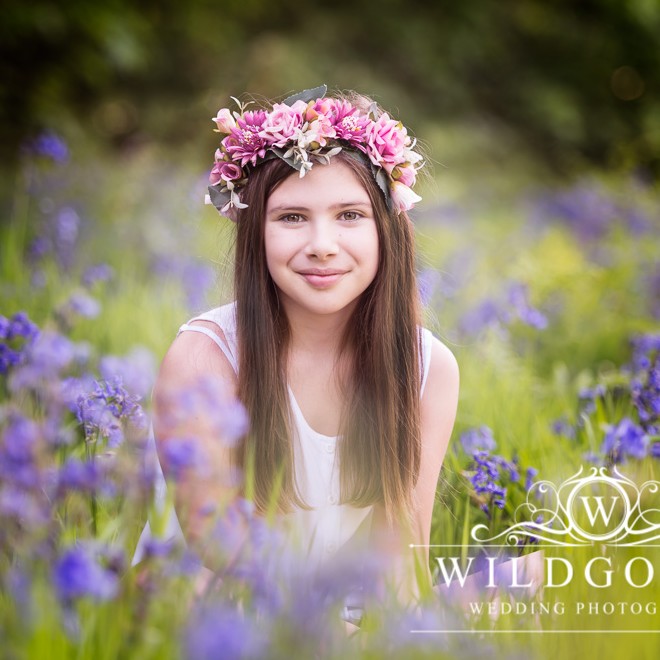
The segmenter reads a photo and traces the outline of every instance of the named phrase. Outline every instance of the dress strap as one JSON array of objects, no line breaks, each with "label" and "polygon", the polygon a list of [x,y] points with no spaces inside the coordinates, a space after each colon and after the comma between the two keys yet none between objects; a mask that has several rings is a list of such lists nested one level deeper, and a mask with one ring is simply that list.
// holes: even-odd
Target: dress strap
[{"label": "dress strap", "polygon": [[235,372],[238,374],[238,365],[235,357],[229,348],[216,332],[205,326],[197,325],[192,325],[189,323],[184,323],[179,329],[177,335],[184,331],[193,331],[201,333],[212,339],[219,347],[227,358]]},{"label": "dress strap", "polygon": [[429,370],[432,348],[433,333],[426,328],[420,328],[420,347],[421,351],[420,358],[421,365],[420,363],[422,377],[420,395],[420,399],[423,394]]}]

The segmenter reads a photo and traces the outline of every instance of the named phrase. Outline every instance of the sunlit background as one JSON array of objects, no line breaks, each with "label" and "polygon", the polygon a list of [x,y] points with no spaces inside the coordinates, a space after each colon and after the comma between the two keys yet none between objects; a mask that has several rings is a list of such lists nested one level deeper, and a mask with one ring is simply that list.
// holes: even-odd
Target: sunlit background
[{"label": "sunlit background", "polygon": [[[655,0],[550,2],[542,0],[435,2],[339,0],[329,3],[248,0],[5,2],[0,13],[0,432],[0,635],[20,657],[175,657],[180,651],[199,658],[231,640],[234,657],[258,656],[276,636],[284,658],[293,644],[314,653],[320,628],[295,628],[286,609],[259,621],[238,618],[230,600],[189,622],[181,611],[172,622],[163,603],[178,604],[192,565],[170,564],[166,550],[153,549],[153,582],[125,572],[147,513],[145,477],[136,467],[140,433],[133,428],[138,409],[148,415],[155,369],[182,322],[197,313],[231,300],[233,225],[202,202],[218,139],[211,118],[234,97],[276,101],[295,91],[320,85],[368,94],[405,123],[427,152],[429,177],[419,182],[422,201],[412,213],[417,230],[419,283],[426,325],[453,350],[461,367],[461,398],[455,431],[443,470],[432,530],[433,543],[463,543],[471,525],[484,522],[494,534],[508,525],[533,479],[566,480],[582,467],[615,465],[636,481],[655,478],[660,451],[660,195],[660,6]],[[522,657],[627,651],[631,637],[498,636],[496,650],[523,649]],[[371,657],[456,655],[458,648],[404,636],[410,625],[383,619]],[[516,621],[517,627],[613,627],[607,616],[577,621]],[[324,637],[329,656],[360,653],[344,640]],[[107,446],[123,461],[105,471],[90,467]],[[618,627],[658,627],[658,617],[618,618]],[[583,585],[563,599],[603,599]],[[640,636],[634,642],[653,656],[654,636]],[[653,584],[634,597],[654,600],[659,594]],[[488,624],[505,629],[513,624],[502,620]],[[473,637],[475,655],[487,652]]]}]

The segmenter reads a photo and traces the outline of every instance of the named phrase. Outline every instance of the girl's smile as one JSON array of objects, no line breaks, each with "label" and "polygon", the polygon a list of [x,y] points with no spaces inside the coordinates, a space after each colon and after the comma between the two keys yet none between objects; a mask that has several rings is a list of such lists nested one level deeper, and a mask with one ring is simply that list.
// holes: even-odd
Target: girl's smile
[{"label": "girl's smile", "polygon": [[374,279],[379,264],[379,244],[377,227],[369,195],[350,167],[336,157],[329,164],[315,167],[301,179],[295,172],[274,189],[268,200],[266,212],[265,245],[268,268],[281,300],[289,313],[303,310],[320,314],[328,314],[349,310]]}]

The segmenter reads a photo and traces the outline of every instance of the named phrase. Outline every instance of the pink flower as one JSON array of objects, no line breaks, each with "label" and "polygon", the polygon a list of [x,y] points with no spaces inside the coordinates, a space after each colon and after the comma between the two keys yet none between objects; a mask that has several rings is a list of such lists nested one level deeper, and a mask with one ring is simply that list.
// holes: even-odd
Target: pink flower
[{"label": "pink flower", "polygon": [[211,185],[215,185],[221,182],[234,181],[239,180],[244,177],[243,171],[239,165],[233,162],[220,161],[216,161],[209,177],[209,181]]},{"label": "pink flower", "polygon": [[398,181],[393,181],[390,186],[390,191],[394,207],[400,211],[406,211],[412,209],[415,203],[419,202],[422,198],[418,195],[410,188],[404,184]]},{"label": "pink flower", "polygon": [[260,131],[260,137],[270,146],[284,147],[290,141],[305,122],[305,115],[308,108],[307,104],[302,101],[297,101],[291,106],[284,104],[275,104],[272,111],[269,114]]},{"label": "pink flower", "polygon": [[385,168],[390,172],[393,166],[404,161],[404,152],[410,140],[405,129],[401,123],[391,119],[387,113],[383,113],[376,122],[370,122],[366,130],[367,142],[367,152],[372,162]]},{"label": "pink flower", "polygon": [[391,172],[391,177],[394,181],[398,181],[406,186],[411,187],[415,184],[416,178],[416,169],[409,163],[404,163],[394,167]]},{"label": "pink flower", "polygon": [[366,128],[370,121],[368,117],[359,113],[358,109],[348,102],[343,100],[333,99],[318,99],[314,107],[317,111],[329,119],[335,130],[335,138],[347,141],[366,153],[366,148],[364,145]]},{"label": "pink flower", "polygon": [[236,127],[236,123],[229,109],[224,107],[223,109],[219,110],[216,117],[211,120],[217,123],[217,130],[221,133],[228,134]]},{"label": "pink flower", "polygon": [[237,120],[237,125],[228,136],[223,139],[221,144],[234,161],[240,161],[242,168],[250,161],[254,166],[258,158],[263,158],[269,146],[260,135],[261,128],[265,121],[267,116],[265,111],[246,111],[242,117]]}]

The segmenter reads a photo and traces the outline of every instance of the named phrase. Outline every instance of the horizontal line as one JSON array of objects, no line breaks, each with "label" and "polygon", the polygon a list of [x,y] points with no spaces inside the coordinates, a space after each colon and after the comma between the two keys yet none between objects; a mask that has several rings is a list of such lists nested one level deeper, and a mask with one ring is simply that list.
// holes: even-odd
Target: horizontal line
[{"label": "horizontal line", "polygon": [[596,633],[600,634],[607,633],[651,633],[658,634],[660,630],[411,630],[410,633],[455,633],[462,634],[501,633],[541,634],[548,633]]},{"label": "horizontal line", "polygon": [[[409,548],[432,548],[436,547],[449,548],[466,548],[473,547],[485,549],[490,548],[505,548],[516,549],[520,547],[531,547],[529,546],[520,546],[509,544],[487,544],[484,543],[480,544],[409,544]],[[534,544],[533,548],[551,548],[574,547],[594,548],[597,544]],[[607,547],[618,548],[659,548],[660,544],[641,544],[632,546],[623,544],[606,544]]]}]

